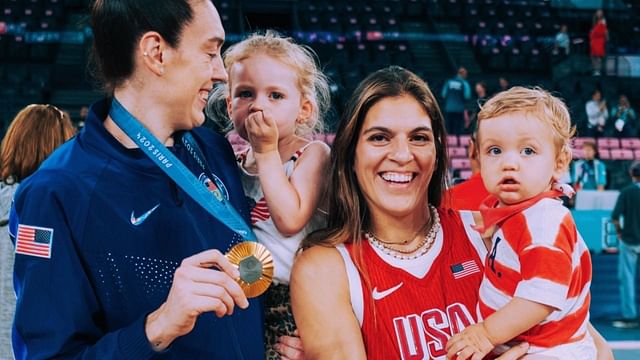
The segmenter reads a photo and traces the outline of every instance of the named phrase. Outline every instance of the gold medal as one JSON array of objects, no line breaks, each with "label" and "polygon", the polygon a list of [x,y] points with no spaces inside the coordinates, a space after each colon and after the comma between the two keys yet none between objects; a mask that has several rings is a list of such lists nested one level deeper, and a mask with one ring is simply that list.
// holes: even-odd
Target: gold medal
[{"label": "gold medal", "polygon": [[272,282],[274,267],[272,255],[263,245],[253,241],[246,241],[234,245],[231,249],[225,256],[240,272],[240,277],[237,281],[247,297],[250,298],[256,297],[265,292]]}]

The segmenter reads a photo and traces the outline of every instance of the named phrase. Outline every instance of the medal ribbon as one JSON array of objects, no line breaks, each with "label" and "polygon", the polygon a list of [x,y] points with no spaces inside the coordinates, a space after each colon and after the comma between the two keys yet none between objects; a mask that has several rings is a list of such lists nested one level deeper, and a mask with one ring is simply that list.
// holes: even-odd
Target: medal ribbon
[{"label": "medal ribbon", "polygon": [[[109,115],[119,128],[124,131],[127,136],[138,145],[143,152],[181,188],[200,205],[219,221],[246,240],[251,241],[256,241],[255,235],[234,207],[222,197],[213,196],[209,191],[181,161],[158,140],[130,113],[122,105],[114,96]],[[204,169],[208,169],[202,152],[191,135],[187,132],[183,141],[189,152]]]}]

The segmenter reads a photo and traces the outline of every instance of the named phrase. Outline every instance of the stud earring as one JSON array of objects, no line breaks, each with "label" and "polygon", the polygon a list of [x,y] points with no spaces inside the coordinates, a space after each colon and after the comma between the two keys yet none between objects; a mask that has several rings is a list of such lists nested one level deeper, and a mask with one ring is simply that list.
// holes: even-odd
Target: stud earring
[{"label": "stud earring", "polygon": [[143,52],[143,56],[146,57],[148,56],[148,54],[145,50],[145,52]]}]

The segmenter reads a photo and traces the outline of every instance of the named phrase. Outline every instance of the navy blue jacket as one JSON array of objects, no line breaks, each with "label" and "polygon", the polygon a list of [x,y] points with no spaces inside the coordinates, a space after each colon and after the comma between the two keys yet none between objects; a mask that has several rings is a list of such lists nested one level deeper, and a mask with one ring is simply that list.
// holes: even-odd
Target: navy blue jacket
[{"label": "navy blue jacket", "polygon": [[[110,102],[106,100],[93,105],[83,131],[52,154],[35,174],[23,181],[16,195],[10,222],[10,233],[15,240],[19,224],[52,230],[50,259],[16,253],[14,281],[18,298],[13,334],[17,359],[71,358],[96,359],[260,359],[264,357],[262,310],[260,300],[251,300],[248,310],[235,309],[233,315],[219,319],[211,312],[201,315],[190,333],[175,340],[165,352],[159,354],[152,351],[144,332],[145,318],[166,300],[175,270],[183,259],[207,249],[217,248],[223,253],[241,239],[216,220],[185,193],[139,149],[127,149],[106,131],[102,123],[107,115]],[[232,149],[224,137],[202,128],[191,131],[204,152],[212,171],[222,182],[230,200],[246,220],[248,211]],[[180,141],[171,149],[197,176],[202,172]],[[148,218],[140,219],[148,211]]]}]

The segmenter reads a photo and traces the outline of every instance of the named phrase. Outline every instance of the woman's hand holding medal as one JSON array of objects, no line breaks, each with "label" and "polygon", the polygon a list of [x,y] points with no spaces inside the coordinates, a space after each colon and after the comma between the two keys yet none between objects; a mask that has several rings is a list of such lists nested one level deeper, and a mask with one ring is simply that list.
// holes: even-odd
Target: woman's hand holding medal
[{"label": "woman's hand holding medal", "polygon": [[233,266],[226,257],[217,250],[207,250],[185,259],[175,272],[172,286],[166,301],[158,309],[147,316],[145,330],[150,343],[156,351],[161,351],[167,348],[177,337],[187,334],[192,330],[199,315],[206,312],[213,312],[219,317],[232,314],[236,305],[243,309],[249,306],[247,297],[240,286],[234,279],[240,279],[240,271]]}]

